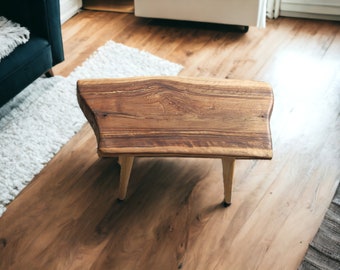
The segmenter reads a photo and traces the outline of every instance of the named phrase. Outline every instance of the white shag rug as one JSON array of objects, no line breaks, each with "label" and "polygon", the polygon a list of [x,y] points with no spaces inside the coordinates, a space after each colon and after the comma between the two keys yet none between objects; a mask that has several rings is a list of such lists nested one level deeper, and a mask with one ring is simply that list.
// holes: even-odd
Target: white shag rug
[{"label": "white shag rug", "polygon": [[8,103],[0,108],[0,216],[4,213],[6,207],[46,164],[73,135],[80,130],[86,120],[78,105],[76,94],[76,80],[87,78],[110,78],[141,76],[176,75],[180,72],[183,67],[179,65],[157,57],[152,54],[109,41],[104,46],[99,48],[93,55],[67,77],[39,78]]},{"label": "white shag rug", "polygon": [[24,27],[20,26],[20,24],[11,21],[2,16],[0,16],[0,61],[5,57],[11,53],[16,47],[27,42],[29,40],[30,34],[29,30]]}]

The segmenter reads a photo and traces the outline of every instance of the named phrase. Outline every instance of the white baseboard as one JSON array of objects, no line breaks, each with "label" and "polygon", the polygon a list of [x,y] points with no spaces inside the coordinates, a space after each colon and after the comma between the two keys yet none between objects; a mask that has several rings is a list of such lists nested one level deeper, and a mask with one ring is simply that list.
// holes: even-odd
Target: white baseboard
[{"label": "white baseboard", "polygon": [[298,17],[307,18],[320,19],[333,20],[340,21],[340,0],[282,0],[280,7],[280,15],[290,17]]},{"label": "white baseboard", "polygon": [[284,11],[280,11],[280,16],[286,17],[301,18],[311,19],[324,20],[336,21],[340,21],[340,15],[333,15],[317,14],[300,12]]}]

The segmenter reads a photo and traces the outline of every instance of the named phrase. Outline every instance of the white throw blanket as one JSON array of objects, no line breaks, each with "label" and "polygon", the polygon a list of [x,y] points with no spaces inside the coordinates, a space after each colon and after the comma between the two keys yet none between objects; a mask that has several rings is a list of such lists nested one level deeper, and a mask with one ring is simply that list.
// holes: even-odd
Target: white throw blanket
[{"label": "white throw blanket", "polygon": [[29,40],[29,36],[30,36],[29,30],[17,23],[11,21],[2,16],[0,16],[0,61],[5,57],[9,55],[16,47],[27,42]]}]

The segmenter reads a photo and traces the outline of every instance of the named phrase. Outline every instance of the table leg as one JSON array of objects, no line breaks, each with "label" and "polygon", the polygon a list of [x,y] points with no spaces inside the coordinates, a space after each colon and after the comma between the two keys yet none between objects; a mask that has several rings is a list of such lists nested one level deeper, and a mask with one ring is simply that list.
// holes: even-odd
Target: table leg
[{"label": "table leg", "polygon": [[134,157],[132,156],[119,156],[118,164],[119,163],[121,167],[120,175],[120,179],[119,192],[118,198],[119,200],[123,200],[126,198],[127,190],[128,185],[132,167],[133,165]]},{"label": "table leg", "polygon": [[234,167],[235,159],[233,158],[223,157],[222,160],[223,171],[224,189],[224,201],[223,203],[225,207],[227,207],[231,205],[232,188],[232,184],[234,171]]}]

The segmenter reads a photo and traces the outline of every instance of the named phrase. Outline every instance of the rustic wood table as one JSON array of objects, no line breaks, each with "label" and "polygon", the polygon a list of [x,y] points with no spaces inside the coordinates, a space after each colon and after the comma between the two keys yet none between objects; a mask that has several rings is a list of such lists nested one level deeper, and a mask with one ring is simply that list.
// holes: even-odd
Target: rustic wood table
[{"label": "rustic wood table", "polygon": [[254,81],[175,77],[134,77],[136,78],[78,80],[77,91],[78,101],[81,108],[92,127],[97,139],[99,157],[118,157],[121,168],[119,196],[120,201],[125,199],[134,157],[139,156],[160,156],[221,158],[223,168],[224,190],[224,206],[231,205],[232,182],[235,159],[272,159],[272,148],[270,126],[270,120],[273,104],[273,95],[271,87],[267,83]]}]

